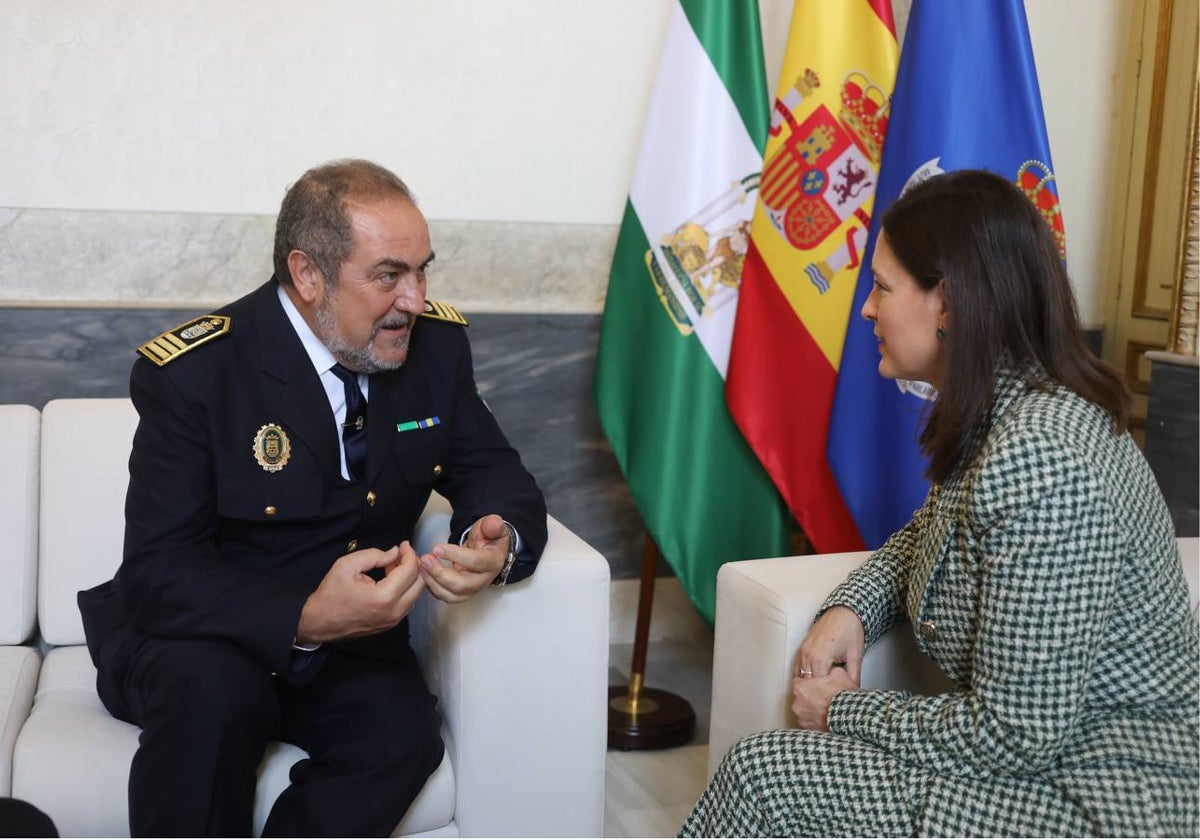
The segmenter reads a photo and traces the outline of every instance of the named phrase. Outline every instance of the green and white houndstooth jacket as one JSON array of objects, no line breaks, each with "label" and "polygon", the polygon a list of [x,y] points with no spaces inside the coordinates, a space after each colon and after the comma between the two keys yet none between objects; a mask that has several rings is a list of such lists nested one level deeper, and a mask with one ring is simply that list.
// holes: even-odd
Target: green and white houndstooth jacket
[{"label": "green and white houndstooth jacket", "polygon": [[1108,414],[1064,388],[1039,392],[1008,371],[999,378],[989,431],[973,463],[933,490],[912,520],[831,594],[825,605],[845,604],[862,617],[868,645],[905,616],[911,621],[920,649],[937,662],[956,687],[953,693],[929,697],[874,690],[842,692],[831,703],[828,721],[831,731],[876,745],[899,759],[922,805],[915,817],[920,834],[981,835],[1008,833],[1015,822],[1034,834],[1197,834],[1200,644],[1168,512],[1152,473],[1128,434],[1114,435]]}]

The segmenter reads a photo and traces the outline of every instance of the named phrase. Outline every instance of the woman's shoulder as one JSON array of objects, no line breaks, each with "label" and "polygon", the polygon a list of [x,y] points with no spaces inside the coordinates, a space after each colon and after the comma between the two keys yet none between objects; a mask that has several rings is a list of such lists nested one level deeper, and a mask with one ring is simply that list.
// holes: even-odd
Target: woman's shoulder
[{"label": "woman's shoulder", "polygon": [[1009,401],[1002,412],[994,416],[978,454],[966,472],[977,517],[989,519],[1035,503],[1051,494],[1087,492],[1088,486],[1097,489],[1107,468],[1102,463],[1113,460],[1123,434],[1115,433],[1112,419],[1105,410],[1063,387],[1027,385]]},{"label": "woman's shoulder", "polygon": [[1113,419],[1106,410],[1067,388],[1058,384],[1040,385],[1026,384],[1003,412],[994,417],[986,442],[993,447],[1019,447],[1023,444],[1055,445],[1074,451],[1100,440],[1114,437]]}]

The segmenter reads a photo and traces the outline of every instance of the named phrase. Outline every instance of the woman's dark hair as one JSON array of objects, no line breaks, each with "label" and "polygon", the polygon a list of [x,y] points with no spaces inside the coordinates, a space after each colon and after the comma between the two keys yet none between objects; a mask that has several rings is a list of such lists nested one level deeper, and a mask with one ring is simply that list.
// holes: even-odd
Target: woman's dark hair
[{"label": "woman's dark hair", "polygon": [[308,170],[286,193],[277,219],[274,248],[274,270],[279,283],[290,284],[292,280],[287,263],[289,253],[294,249],[304,251],[331,284],[337,284],[341,264],[349,257],[353,247],[353,231],[346,204],[352,199],[365,200],[394,196],[415,204],[414,198],[406,185],[390,171],[370,161],[355,159],[334,160]]},{"label": "woman's dark hair", "polygon": [[1069,278],[1050,227],[1024,193],[1006,179],[984,171],[960,170],[931,178],[907,190],[884,215],[881,226],[899,263],[927,291],[942,281],[947,317],[942,379],[938,397],[927,417],[919,441],[929,461],[927,476],[940,482],[975,453],[968,451],[991,410],[998,367],[1009,366],[1041,389],[1058,383],[1110,412],[1116,433],[1128,428],[1131,396],[1120,375],[1090,352],[1084,342]]}]

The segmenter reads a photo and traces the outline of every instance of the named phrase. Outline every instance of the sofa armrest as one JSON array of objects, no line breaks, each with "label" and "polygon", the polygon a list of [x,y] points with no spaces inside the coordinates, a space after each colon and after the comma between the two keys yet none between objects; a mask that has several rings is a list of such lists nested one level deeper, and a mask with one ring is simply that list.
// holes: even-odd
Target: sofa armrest
[{"label": "sofa armrest", "polygon": [[17,737],[31,711],[41,663],[37,649],[20,646],[0,646],[0,798],[11,795],[13,775],[13,759]]},{"label": "sofa armrest", "polygon": [[[708,772],[711,776],[728,750],[737,740],[756,732],[792,727],[790,682],[795,654],[826,596],[869,556],[868,551],[752,560],[723,564],[718,574]],[[944,690],[948,684],[935,665],[918,652],[907,622],[883,635],[868,651],[864,661],[862,680],[863,687],[904,689],[926,694]]]},{"label": "sofa armrest", "polygon": [[[463,836],[602,836],[607,728],[609,566],[602,556],[551,516],[548,542],[535,575],[508,587],[484,590],[465,603],[450,606],[426,595],[410,617],[414,644],[431,690],[438,695],[455,772],[457,791],[456,822]],[[444,499],[434,496],[418,524],[413,542],[419,553],[448,537],[450,509]]]},{"label": "sofa armrest", "polygon": [[33,635],[35,627],[37,578],[41,413],[30,405],[0,405],[0,493],[0,532],[4,537],[4,544],[0,551],[0,645],[19,645],[27,642]]},{"label": "sofa armrest", "polygon": [[[827,594],[870,555],[868,551],[752,560],[727,563],[718,572],[709,753],[710,778],[729,748],[739,739],[757,732],[794,726],[790,708],[790,682],[795,653]],[[861,684],[867,688],[897,689],[928,695],[953,689],[936,664],[918,651],[910,625],[906,621],[886,633],[866,653]],[[1200,621],[1200,538],[1177,538],[1192,609]]]}]

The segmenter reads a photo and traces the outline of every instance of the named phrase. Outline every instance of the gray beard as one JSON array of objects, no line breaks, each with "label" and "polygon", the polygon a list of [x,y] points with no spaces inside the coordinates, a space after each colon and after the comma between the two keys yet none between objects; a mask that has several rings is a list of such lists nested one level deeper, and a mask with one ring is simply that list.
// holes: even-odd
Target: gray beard
[{"label": "gray beard", "polygon": [[[335,357],[344,366],[358,373],[370,374],[399,369],[404,362],[386,362],[378,357],[375,351],[373,342],[383,324],[375,325],[365,346],[358,347],[351,345],[338,329],[333,308],[334,295],[327,295],[316,309],[316,320],[320,338]],[[407,349],[411,333],[407,333],[401,338],[395,340],[396,349]],[[406,324],[411,324],[411,316],[405,315],[395,316],[404,319]]]}]

